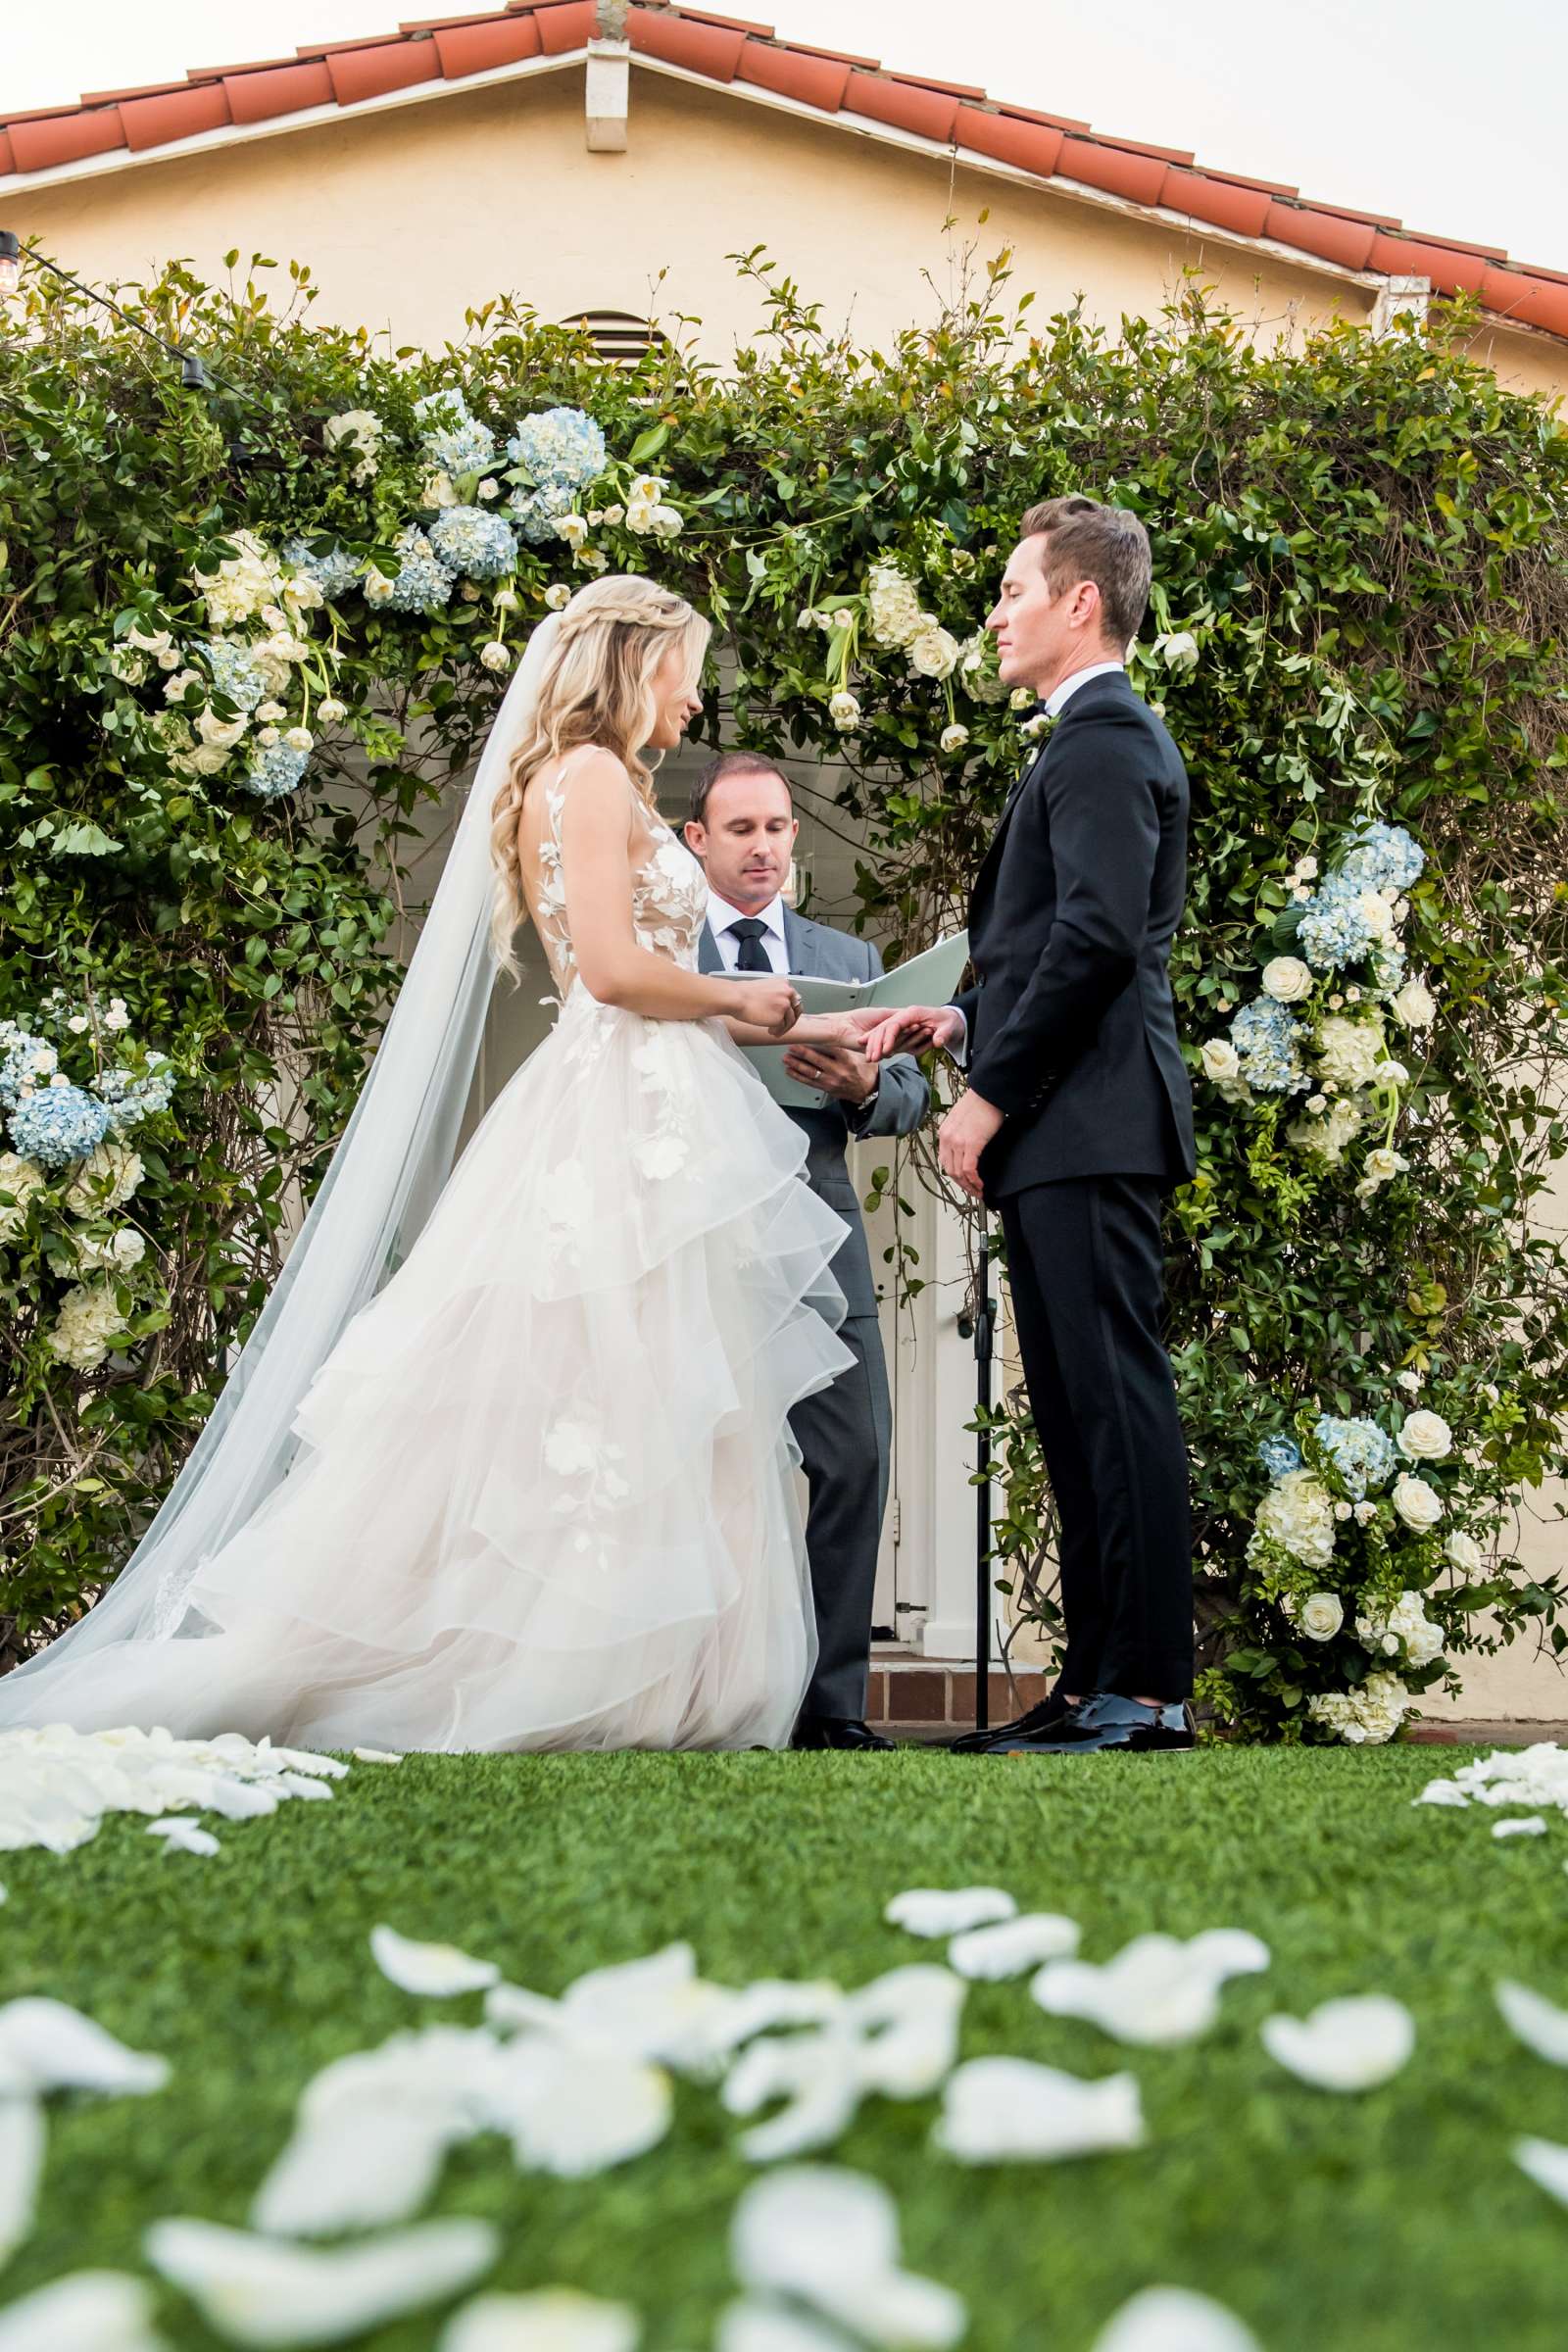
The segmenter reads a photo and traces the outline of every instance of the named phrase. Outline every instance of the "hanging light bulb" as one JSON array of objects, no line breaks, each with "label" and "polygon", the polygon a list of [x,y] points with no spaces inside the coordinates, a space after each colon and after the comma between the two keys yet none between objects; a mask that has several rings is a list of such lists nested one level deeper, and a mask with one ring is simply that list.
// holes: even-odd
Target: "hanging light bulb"
[{"label": "hanging light bulb", "polygon": [[15,232],[0,229],[0,300],[17,292],[20,282],[20,242]]},{"label": "hanging light bulb", "polygon": [[182,367],[181,383],[184,388],[211,389],[210,381],[199,356],[193,352],[185,352],[182,356]]}]

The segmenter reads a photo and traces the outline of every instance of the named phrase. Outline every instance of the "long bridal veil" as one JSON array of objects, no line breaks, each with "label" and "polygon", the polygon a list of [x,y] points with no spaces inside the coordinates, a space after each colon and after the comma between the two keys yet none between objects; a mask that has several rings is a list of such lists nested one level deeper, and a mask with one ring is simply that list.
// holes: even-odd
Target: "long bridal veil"
[{"label": "long bridal veil", "polygon": [[451,1170],[493,984],[491,811],[513,750],[524,733],[561,624],[553,612],[536,628],[487,740],[438,887],[355,1109],[285,1264],[204,1429],[153,1522],[103,1598],[44,1651],[0,1679],[0,1724],[48,1721],[55,1704],[66,1721],[76,1662],[116,1644],[198,1637],[210,1629],[186,1598],[198,1567],[244,1524],[284,1479],[302,1445],[291,1427],[300,1402],[350,1320],[376,1293],[413,1246]]}]

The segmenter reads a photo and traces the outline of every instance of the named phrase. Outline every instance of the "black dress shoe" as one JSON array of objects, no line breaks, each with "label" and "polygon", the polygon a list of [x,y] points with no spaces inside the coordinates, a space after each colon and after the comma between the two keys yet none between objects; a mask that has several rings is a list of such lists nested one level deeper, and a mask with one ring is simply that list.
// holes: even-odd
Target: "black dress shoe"
[{"label": "black dress shoe", "polygon": [[1154,1706],[1113,1693],[1094,1693],[1069,1709],[1054,1732],[1011,1741],[1007,1753],[1136,1752],[1175,1752],[1196,1748],[1196,1726],[1191,1706],[1185,1701]]},{"label": "black dress shoe", "polygon": [[1021,1740],[1053,1737],[1063,1721],[1067,1711],[1067,1702],[1055,1692],[1027,1710],[1020,1718],[1001,1726],[977,1729],[959,1736],[950,1742],[950,1752],[974,1754],[1006,1751],[1007,1747]]},{"label": "black dress shoe", "polygon": [[863,1721],[804,1714],[798,1721],[791,1743],[795,1749],[893,1750],[894,1742],[869,1728]]}]

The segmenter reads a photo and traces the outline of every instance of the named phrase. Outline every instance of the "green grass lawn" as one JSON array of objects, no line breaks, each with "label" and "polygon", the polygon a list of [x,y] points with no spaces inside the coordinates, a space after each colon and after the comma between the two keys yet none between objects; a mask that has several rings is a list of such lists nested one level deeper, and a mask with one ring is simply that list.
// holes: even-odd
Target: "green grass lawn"
[{"label": "green grass lawn", "polygon": [[[1190,2284],[1229,2302],[1270,2352],[1413,2352],[1432,2345],[1558,2351],[1567,2339],[1568,2217],[1509,2160],[1518,2132],[1568,2141],[1568,2078],[1513,2042],[1491,1998],[1499,1974],[1568,2001],[1568,1831],[1494,1843],[1489,1815],[1410,1808],[1409,1798],[1458,1752],[1410,1747],[1373,1753],[1216,1751],[1170,1759],[966,1760],[915,1749],[889,1756],[411,1758],[397,1768],[357,1767],[328,1804],[288,1803],[271,1821],[222,1825],[220,1857],[167,1856],[138,1821],[116,1816],[76,1854],[0,1856],[4,1997],[44,1992],[79,2006],[132,2045],[172,2059],[173,2082],[154,2098],[54,2104],[39,2228],[7,2271],[8,2296],[85,2264],[140,2269],[140,2232],[164,2214],[244,2223],[251,2192],[284,2140],[301,2084],[329,2058],[418,2021],[478,2022],[479,1997],[421,2004],[378,1976],[366,1940],[376,1921],[499,1961],[512,1981],[555,1993],[585,1969],[688,1937],[713,1979],[831,1975],[852,1985],[897,1964],[943,1954],[880,1924],[885,1900],[909,1885],[1004,1884],[1025,1907],[1066,1910],[1083,1924],[1085,1957],[1099,1961],[1145,1929],[1252,1928],[1273,1947],[1273,1971],[1230,1984],[1213,2034],[1174,2051],[1131,2050],[1033,2007],[1025,1981],[970,1988],[962,2053],[1010,2052],[1099,2076],[1130,2064],[1142,2083],[1151,2143],[1142,2151],[978,2173],[928,2151],[936,2102],[869,2103],[829,2160],[877,2174],[900,2199],[906,2264],[957,2287],[970,2302],[972,2352],[1084,2352],[1117,2304],[1150,2282]],[[728,2286],[727,2220],[752,2171],[729,2151],[737,2131],[711,2091],[683,2082],[670,2139],[627,2168],[577,2184],[518,2176],[499,2138],[458,2151],[431,2210],[493,2217],[508,2246],[491,2287],[564,2283],[635,2302],[647,2316],[646,2352],[704,2352]],[[1357,2098],[1316,2092],[1273,2067],[1256,2039],[1264,2015],[1373,1988],[1397,1993],[1416,2014],[1416,2057],[1389,2087]],[[424,2352],[439,2330],[431,2313],[363,2338],[379,2352]],[[163,2323],[172,2345],[218,2343],[171,2292]]]}]

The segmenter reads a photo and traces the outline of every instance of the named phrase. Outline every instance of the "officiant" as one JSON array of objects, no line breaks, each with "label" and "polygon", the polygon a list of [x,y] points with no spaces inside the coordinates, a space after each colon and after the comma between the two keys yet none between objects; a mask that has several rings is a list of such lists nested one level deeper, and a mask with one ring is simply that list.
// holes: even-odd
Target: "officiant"
[{"label": "officiant", "polygon": [[[927,1115],[930,1089],[911,1055],[895,1055],[879,1066],[845,1049],[800,1047],[786,1054],[785,1067],[803,1086],[826,1093],[822,1107],[788,1110],[808,1141],[806,1181],[852,1228],[831,1268],[849,1305],[841,1334],[856,1359],[832,1386],[801,1400],[791,1418],[809,1491],[807,1539],[819,1643],[818,1664],[794,1737],[798,1747],[866,1749],[892,1744],[865,1724],[873,1591],[890,1474],[891,1405],[870,1258],[859,1203],[845,1161],[851,1139],[911,1134]],[[788,779],[767,758],[736,750],[711,760],[697,781],[684,838],[705,868],[710,897],[699,953],[702,970],[789,973],[841,980],[879,978],[884,966],[873,943],[800,916],[784,899],[799,828]]]}]

